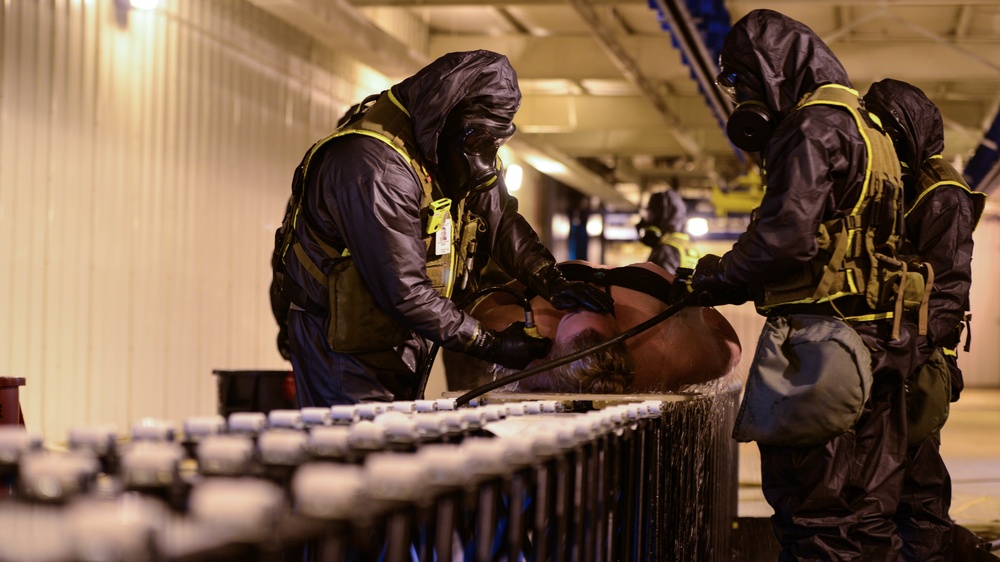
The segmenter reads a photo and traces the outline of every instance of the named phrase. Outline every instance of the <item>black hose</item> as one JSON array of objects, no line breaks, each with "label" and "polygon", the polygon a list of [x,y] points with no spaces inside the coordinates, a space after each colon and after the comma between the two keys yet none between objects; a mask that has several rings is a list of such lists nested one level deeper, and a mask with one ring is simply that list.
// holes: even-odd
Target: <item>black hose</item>
[{"label": "black hose", "polygon": [[[490,286],[478,290],[465,297],[455,305],[460,309],[463,309],[475,300],[481,297],[494,292],[505,292],[510,294],[516,298],[524,309],[526,313],[531,313],[532,309],[529,301],[523,294],[508,286]],[[426,388],[435,359],[441,345],[435,342],[430,349],[426,358],[422,364],[420,371],[420,377],[416,397],[420,399],[424,398]]]},{"label": "black hose", "polygon": [[562,357],[545,364],[517,373],[502,378],[480,386],[456,398],[456,408],[465,405],[472,400],[492,390],[568,363],[611,346],[639,334],[664,321],[681,310],[695,303],[703,291],[695,290],[660,313],[607,341],[589,348]]}]

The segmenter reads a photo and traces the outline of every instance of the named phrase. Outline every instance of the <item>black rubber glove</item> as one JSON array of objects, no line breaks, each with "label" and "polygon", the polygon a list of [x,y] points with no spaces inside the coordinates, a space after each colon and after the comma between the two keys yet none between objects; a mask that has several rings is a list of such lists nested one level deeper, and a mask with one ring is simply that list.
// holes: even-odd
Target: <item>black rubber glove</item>
[{"label": "black rubber glove", "polygon": [[286,326],[282,325],[279,330],[276,340],[278,350],[283,359],[287,361],[291,361],[291,355],[288,331]]},{"label": "black rubber glove", "polygon": [[489,329],[482,327],[477,335],[476,339],[472,342],[466,352],[474,357],[512,369],[524,369],[532,361],[544,357],[552,346],[552,340],[544,337],[539,338],[533,337],[525,333],[525,322],[515,322],[499,333]]},{"label": "black rubber glove", "polygon": [[637,226],[637,231],[640,238],[640,242],[650,247],[653,247],[659,244],[662,233],[659,228],[643,221],[641,221]]},{"label": "black rubber glove", "polygon": [[[692,291],[691,280],[693,273],[693,269],[679,267],[676,271],[674,281],[671,283],[667,293],[668,300],[670,304],[674,304],[690,295]],[[698,303],[692,303],[693,306]]]},{"label": "black rubber glove", "polygon": [[566,279],[556,265],[552,263],[544,267],[532,276],[530,286],[540,295],[545,298],[558,310],[575,310],[584,309],[597,313],[614,314],[614,302],[610,295],[598,288],[581,281],[570,281]]},{"label": "black rubber glove", "polygon": [[725,270],[720,256],[709,254],[702,257],[698,262],[691,279],[691,289],[703,292],[697,303],[703,306],[714,306],[728,304],[739,305],[751,299],[748,289],[744,286],[734,284],[726,279]]}]

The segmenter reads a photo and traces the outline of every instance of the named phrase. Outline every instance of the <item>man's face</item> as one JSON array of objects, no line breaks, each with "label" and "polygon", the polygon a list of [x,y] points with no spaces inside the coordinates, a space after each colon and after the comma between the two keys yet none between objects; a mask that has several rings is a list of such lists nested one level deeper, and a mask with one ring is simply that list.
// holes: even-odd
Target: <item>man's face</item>
[{"label": "man's face", "polygon": [[600,314],[585,310],[577,312],[569,312],[560,320],[553,343],[552,354],[557,357],[568,354],[565,350],[569,348],[573,340],[577,335],[586,330],[593,330],[607,340],[617,335],[620,331],[614,318],[609,314]]}]

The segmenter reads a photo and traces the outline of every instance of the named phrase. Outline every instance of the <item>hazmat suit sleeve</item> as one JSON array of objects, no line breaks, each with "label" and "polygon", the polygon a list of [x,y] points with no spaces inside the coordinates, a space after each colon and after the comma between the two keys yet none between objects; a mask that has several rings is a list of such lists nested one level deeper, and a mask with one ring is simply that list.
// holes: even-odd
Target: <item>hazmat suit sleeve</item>
[{"label": "hazmat suit sleeve", "polygon": [[820,223],[843,215],[857,197],[864,177],[865,147],[852,117],[846,111],[824,106],[810,106],[794,112],[782,121],[766,150],[764,161],[766,188],[765,194],[748,229],[722,258],[726,280],[733,283],[754,285],[780,279],[794,272],[807,263],[818,251],[817,234]]},{"label": "hazmat suit sleeve", "polygon": [[945,341],[959,324],[968,308],[968,296],[972,279],[971,263],[973,247],[972,231],[974,223],[972,202],[964,190],[957,186],[942,186],[933,190],[907,217],[907,232],[919,234],[915,250],[920,257],[932,266],[935,275],[934,286],[929,302],[928,338],[935,345],[954,346],[957,342]]}]

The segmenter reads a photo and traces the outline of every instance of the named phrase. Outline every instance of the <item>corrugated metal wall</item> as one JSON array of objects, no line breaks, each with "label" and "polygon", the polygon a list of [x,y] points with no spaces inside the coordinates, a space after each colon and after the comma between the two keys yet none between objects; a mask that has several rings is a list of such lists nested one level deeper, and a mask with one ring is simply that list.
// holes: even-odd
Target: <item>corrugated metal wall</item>
[{"label": "corrugated metal wall", "polygon": [[241,0],[170,0],[153,12],[120,11],[113,0],[7,0],[0,9],[0,311],[0,376],[23,376],[28,380],[20,395],[28,425],[54,439],[63,439],[70,425],[111,422],[123,430],[143,416],[177,419],[216,411],[213,369],[285,369],[274,345],[275,330],[266,294],[270,279],[269,256],[285,204],[292,171],[311,142],[325,135],[349,104],[388,85],[381,76],[320,48]]}]

